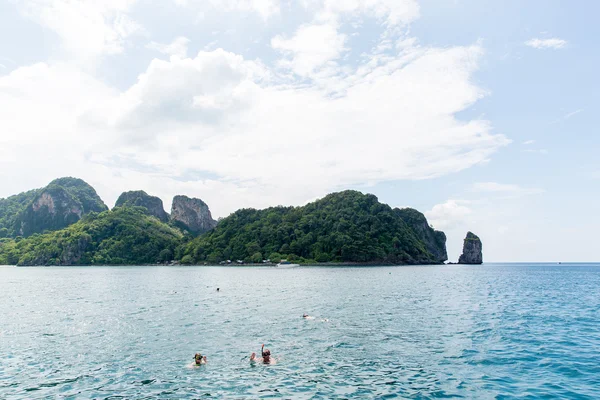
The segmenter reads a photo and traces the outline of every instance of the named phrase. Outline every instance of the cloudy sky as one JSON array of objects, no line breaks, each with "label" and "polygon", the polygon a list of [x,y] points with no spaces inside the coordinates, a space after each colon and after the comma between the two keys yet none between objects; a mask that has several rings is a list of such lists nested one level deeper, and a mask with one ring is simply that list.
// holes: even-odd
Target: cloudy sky
[{"label": "cloudy sky", "polygon": [[600,169],[598,124],[600,52],[598,48],[600,3],[567,1],[395,0],[129,0],[0,0],[0,198],[42,185],[59,176],[77,176],[92,184],[111,208],[121,191],[139,189],[162,198],[168,211],[173,194],[201,197],[217,216],[225,216],[239,208],[305,204],[330,192],[350,188],[372,193],[391,206],[410,206],[425,212],[431,224],[447,233],[450,260],[457,260],[467,229],[483,238],[485,261],[597,261]]}]

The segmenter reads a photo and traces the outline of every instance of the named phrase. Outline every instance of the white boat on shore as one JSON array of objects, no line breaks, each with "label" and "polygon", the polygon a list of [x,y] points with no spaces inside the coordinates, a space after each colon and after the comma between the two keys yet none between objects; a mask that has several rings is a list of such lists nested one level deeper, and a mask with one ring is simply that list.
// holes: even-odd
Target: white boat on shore
[{"label": "white boat on shore", "polygon": [[294,264],[286,260],[281,260],[276,266],[276,267],[281,268],[288,268],[299,267],[300,265],[298,264]]}]

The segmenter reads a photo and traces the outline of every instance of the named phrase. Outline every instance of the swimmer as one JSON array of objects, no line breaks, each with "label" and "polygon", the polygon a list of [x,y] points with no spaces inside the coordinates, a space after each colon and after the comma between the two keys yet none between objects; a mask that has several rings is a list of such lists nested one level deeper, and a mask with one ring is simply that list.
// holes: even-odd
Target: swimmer
[{"label": "swimmer", "polygon": [[218,289],[215,291],[219,292],[220,290],[220,288],[216,288]]},{"label": "swimmer", "polygon": [[304,313],[302,317],[305,319],[314,319],[314,317],[307,315],[309,314]]},{"label": "swimmer", "polygon": [[202,356],[200,353],[196,353],[194,357],[195,365],[199,365],[206,364],[207,362],[207,358],[206,356]]},{"label": "swimmer", "polygon": [[276,362],[275,358],[271,358],[271,354],[269,349],[265,349],[263,344],[261,348],[261,351],[262,357],[256,357],[256,353],[253,352],[250,357],[250,362],[253,363],[257,361],[259,361],[265,364],[275,364]]}]

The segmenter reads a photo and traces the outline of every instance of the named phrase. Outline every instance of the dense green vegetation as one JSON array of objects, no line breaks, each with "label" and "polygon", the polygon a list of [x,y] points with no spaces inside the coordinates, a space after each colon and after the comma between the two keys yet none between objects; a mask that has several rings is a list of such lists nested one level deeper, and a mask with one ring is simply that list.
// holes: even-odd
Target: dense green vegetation
[{"label": "dense green vegetation", "polygon": [[28,236],[33,234],[60,229],[78,221],[84,215],[91,212],[101,212],[108,209],[99,197],[93,187],[81,179],[66,177],[54,180],[45,188],[33,190],[0,200],[0,237]]},{"label": "dense green vegetation", "polygon": [[114,210],[88,214],[79,221],[66,228],[46,234],[35,234],[28,238],[0,239],[0,264],[35,265],[127,265],[163,262],[173,259],[174,251],[182,242],[183,236],[181,232],[148,215],[142,207],[119,207]]},{"label": "dense green vegetation", "polygon": [[81,203],[84,213],[93,212],[101,212],[108,209],[93,187],[83,180],[78,178],[69,177],[57,178],[49,184],[48,187],[57,186],[64,188],[72,197],[74,199]]},{"label": "dense green vegetation", "polygon": [[211,228],[215,225],[207,205],[198,199],[176,196],[174,200],[176,219],[170,222],[160,199],[139,191],[125,192],[120,196],[114,209],[109,211],[90,185],[77,178],[59,178],[45,187],[0,200],[0,264],[36,265],[145,264],[178,260],[183,264],[216,263],[227,260],[243,260],[247,262],[261,262],[266,259],[276,262],[284,258],[296,262],[340,262],[410,264],[441,263],[446,260],[445,235],[429,226],[424,214],[412,209],[394,209],[382,203],[373,195],[352,191],[334,193],[302,207],[274,207],[262,210],[242,209],[221,220],[215,228],[198,237],[188,233],[190,224]]},{"label": "dense green vegetation", "polygon": [[23,212],[36,196],[41,189],[35,189],[5,198],[0,199],[0,238],[9,237],[14,237],[15,235],[14,229],[16,220],[18,215]]},{"label": "dense green vegetation", "polygon": [[437,263],[442,262],[428,250],[427,245],[401,217],[397,210],[379,202],[375,196],[354,191],[345,191],[331,194],[322,199],[302,207],[275,207],[262,210],[242,209],[221,220],[215,229],[191,241],[180,248],[177,255],[185,263],[214,263],[229,259],[259,262],[265,257],[275,262],[282,258],[303,262],[375,262],[403,264]]},{"label": "dense green vegetation", "polygon": [[394,210],[395,214],[401,218],[413,231],[420,240],[425,243],[427,249],[439,263],[446,261],[448,259],[446,249],[446,236],[443,232],[434,230],[428,223],[423,213],[411,208],[404,208],[400,209],[396,208]]}]

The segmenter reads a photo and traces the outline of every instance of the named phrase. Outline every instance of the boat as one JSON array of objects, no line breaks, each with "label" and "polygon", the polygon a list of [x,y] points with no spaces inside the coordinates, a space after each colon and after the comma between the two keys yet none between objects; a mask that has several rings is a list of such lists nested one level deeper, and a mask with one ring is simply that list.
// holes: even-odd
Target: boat
[{"label": "boat", "polygon": [[294,264],[286,260],[281,260],[276,266],[279,268],[289,268],[298,267],[301,265],[297,264]]}]

